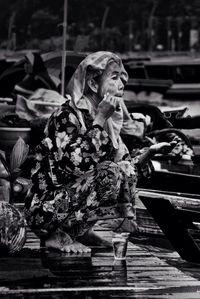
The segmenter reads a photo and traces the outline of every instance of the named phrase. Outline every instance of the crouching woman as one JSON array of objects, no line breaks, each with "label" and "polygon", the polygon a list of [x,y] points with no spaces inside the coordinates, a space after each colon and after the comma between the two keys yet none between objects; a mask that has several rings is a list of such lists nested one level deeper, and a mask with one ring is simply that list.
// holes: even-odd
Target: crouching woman
[{"label": "crouching woman", "polygon": [[79,65],[67,87],[70,98],[57,110],[51,115],[45,130],[46,137],[37,148],[35,154],[35,162],[32,172],[32,184],[26,199],[25,211],[28,224],[39,237],[44,240],[46,247],[68,252],[85,252],[90,251],[88,239],[98,240],[95,235],[91,233],[92,226],[99,220],[113,220],[124,218],[135,219],[135,195],[137,179],[137,165],[147,162],[155,152],[170,144],[163,143],[153,146],[142,156],[136,159],[132,158],[120,135],[125,132],[142,139],[144,129],[143,124],[137,126],[129,116],[123,101],[124,87],[127,81],[128,77],[121,60],[117,55],[109,52],[97,52],[87,56]]}]

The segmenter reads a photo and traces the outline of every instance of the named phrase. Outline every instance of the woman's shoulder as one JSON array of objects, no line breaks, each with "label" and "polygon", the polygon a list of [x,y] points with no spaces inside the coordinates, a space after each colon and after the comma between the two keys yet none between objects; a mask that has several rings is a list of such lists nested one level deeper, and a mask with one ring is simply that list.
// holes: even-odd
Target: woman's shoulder
[{"label": "woman's shoulder", "polygon": [[66,126],[70,126],[72,125],[78,127],[76,128],[80,127],[79,118],[75,109],[70,105],[69,101],[67,101],[55,111],[54,112],[51,116],[49,120],[47,125],[48,131],[52,130],[53,129],[54,130],[55,128],[61,130],[61,131],[66,129]]},{"label": "woman's shoulder", "polygon": [[73,114],[76,115],[76,112],[74,108],[70,105],[70,101],[66,101],[65,103],[60,106],[60,107],[56,109],[52,115],[53,118],[60,118],[68,116],[69,114]]}]

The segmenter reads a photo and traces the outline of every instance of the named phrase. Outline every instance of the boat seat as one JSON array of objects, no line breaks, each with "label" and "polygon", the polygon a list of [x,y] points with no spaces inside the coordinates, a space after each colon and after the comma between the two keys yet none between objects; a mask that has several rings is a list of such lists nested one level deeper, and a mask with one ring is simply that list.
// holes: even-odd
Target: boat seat
[{"label": "boat seat", "polygon": [[147,209],[159,226],[163,232],[174,248],[179,254],[181,258],[189,262],[200,263],[200,248],[197,242],[194,237],[191,233],[191,229],[195,229],[196,227],[193,222],[200,222],[200,211],[190,209],[186,209],[181,207],[176,206],[170,202],[171,201],[162,197],[156,197],[140,196],[141,200]]}]

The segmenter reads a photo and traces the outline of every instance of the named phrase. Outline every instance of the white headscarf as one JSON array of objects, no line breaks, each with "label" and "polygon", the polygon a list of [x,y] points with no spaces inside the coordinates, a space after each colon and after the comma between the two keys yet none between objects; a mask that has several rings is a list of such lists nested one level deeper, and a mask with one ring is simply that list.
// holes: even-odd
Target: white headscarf
[{"label": "white headscarf", "polygon": [[[116,54],[110,52],[100,51],[89,55],[80,63],[72,77],[67,87],[67,91],[71,96],[71,101],[70,103],[76,111],[82,126],[82,133],[86,132],[86,128],[81,110],[83,109],[87,109],[94,119],[96,112],[95,107],[88,98],[84,96],[86,85],[86,80],[89,76],[93,77],[97,75],[101,75],[111,61],[116,62],[121,68],[125,83],[128,79],[128,75],[125,70],[121,60]],[[120,133],[136,136],[141,138],[143,135],[143,126],[137,125],[139,124],[132,120],[125,105],[123,101],[120,101],[121,107],[120,111],[115,111],[111,117],[106,121],[104,128],[107,132],[112,141],[114,149],[120,149],[122,141],[121,140]]]}]

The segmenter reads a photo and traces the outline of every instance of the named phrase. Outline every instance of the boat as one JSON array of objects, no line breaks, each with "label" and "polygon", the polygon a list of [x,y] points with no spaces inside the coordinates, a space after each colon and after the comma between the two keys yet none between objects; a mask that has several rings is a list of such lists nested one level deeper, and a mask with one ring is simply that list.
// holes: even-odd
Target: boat
[{"label": "boat", "polygon": [[173,82],[170,88],[166,91],[165,98],[170,99],[174,99],[181,98],[182,100],[187,99],[198,99],[200,94],[200,59],[195,57],[187,56],[181,57],[174,57],[154,58],[149,61],[144,61],[144,66],[149,77],[150,78],[158,78],[166,80],[172,80]]},{"label": "boat", "polygon": [[138,207],[137,211],[137,215],[139,230],[140,233],[150,235],[165,236],[170,242],[173,247],[179,254],[182,259],[191,262],[200,263],[200,195],[196,194],[161,191],[140,189],[138,194],[140,201],[145,205],[142,207]]},{"label": "boat", "polygon": [[[142,236],[159,239],[160,238],[169,240],[170,243],[183,259],[192,262],[200,263],[200,195],[199,191],[200,179],[200,156],[196,149],[200,149],[199,145],[195,149],[195,154],[192,158],[184,157],[178,157],[167,155],[155,155],[152,161],[152,172],[150,177],[146,178],[140,178],[138,182],[138,195],[136,205],[137,221],[139,229],[139,235]],[[174,128],[170,128],[152,132],[152,136],[156,136],[168,133],[173,132],[183,139],[188,146],[193,148],[191,141],[182,131]],[[195,139],[200,141],[200,135]]]},{"label": "boat", "polygon": [[174,83],[167,91],[165,96],[170,99],[175,98],[187,99],[192,97],[194,99],[199,99],[200,93],[200,83]]},{"label": "boat", "polygon": [[138,183],[138,195],[136,207],[137,219],[139,230],[139,234],[146,237],[167,239],[175,250],[178,252],[182,259],[191,262],[200,263],[200,195],[199,191],[200,179],[200,157],[197,153],[192,159],[188,159],[165,156],[155,156],[152,161],[153,169],[151,176],[147,178],[140,179]]},{"label": "boat", "polygon": [[[18,87],[18,84],[31,75],[31,80],[34,81],[34,76],[36,76],[40,86],[46,88],[51,89],[53,84],[55,85],[55,89],[61,84],[61,80],[60,76],[61,72],[62,51],[54,52],[50,52],[42,54],[33,51],[33,52],[24,53],[24,57],[16,60],[0,74],[0,84],[1,88],[0,93],[0,97],[4,98],[12,96],[12,92],[19,92],[22,90],[15,90],[16,86]],[[76,68],[79,63],[85,58],[86,54],[82,53],[77,53],[70,51],[66,51],[66,74],[69,76],[65,79],[69,79],[68,77],[72,75]],[[28,62],[32,69],[32,73],[30,74],[26,72],[26,68],[25,66]],[[46,73],[44,78],[44,70],[37,67],[42,64],[46,67]],[[35,63],[36,58],[39,63]],[[47,80],[47,74],[48,73],[49,77]],[[32,82],[34,88],[34,82]]]},{"label": "boat", "polygon": [[135,77],[135,78],[130,77],[125,87],[126,90],[135,91],[133,92],[138,93],[144,91],[145,91],[148,93],[152,92],[156,92],[162,94],[163,96],[172,85],[173,84],[172,80],[153,79],[146,77],[148,78],[139,78]]},{"label": "boat", "polygon": [[124,66],[129,75],[129,79],[125,87],[126,90],[133,91],[136,93],[138,93],[142,91],[146,91],[148,93],[153,92],[157,92],[163,95],[167,92],[168,89],[172,86],[173,82],[173,80],[160,78],[159,76],[155,77],[150,77],[145,66],[147,64],[145,63],[150,63],[151,59],[146,59],[144,58],[143,60],[139,58],[138,59],[134,58],[127,60],[124,59],[123,62]]}]

